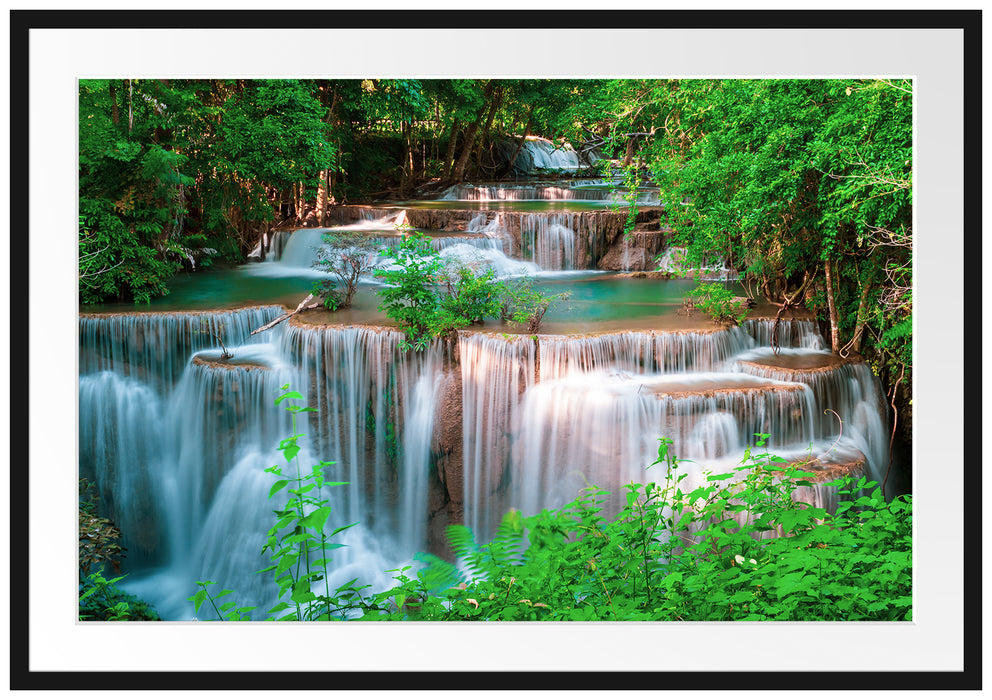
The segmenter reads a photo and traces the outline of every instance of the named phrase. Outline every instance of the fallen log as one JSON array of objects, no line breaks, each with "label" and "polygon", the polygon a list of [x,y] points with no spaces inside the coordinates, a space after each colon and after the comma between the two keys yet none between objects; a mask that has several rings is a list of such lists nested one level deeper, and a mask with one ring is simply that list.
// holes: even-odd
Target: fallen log
[{"label": "fallen log", "polygon": [[282,322],[303,311],[316,308],[321,305],[320,301],[307,305],[314,297],[313,293],[308,295],[297,307],[294,311],[286,313],[270,322],[255,330],[250,333],[249,337],[258,333],[268,330]]}]

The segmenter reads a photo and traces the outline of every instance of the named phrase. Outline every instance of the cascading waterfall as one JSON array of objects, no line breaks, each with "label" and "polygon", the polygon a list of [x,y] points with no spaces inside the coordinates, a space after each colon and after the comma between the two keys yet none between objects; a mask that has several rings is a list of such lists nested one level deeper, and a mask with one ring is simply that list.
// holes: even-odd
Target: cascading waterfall
[{"label": "cascading waterfall", "polygon": [[[814,321],[805,319],[782,319],[779,324],[777,335],[778,344],[779,348],[804,348],[814,350],[822,349],[824,343]],[[763,319],[746,319],[742,325],[743,329],[754,338],[758,346],[770,346],[775,323],[773,319],[761,318]]]},{"label": "cascading waterfall", "polygon": [[[297,364],[312,407],[318,408],[310,426],[317,453],[337,462],[333,475],[335,480],[348,481],[342,506],[349,522],[359,521],[380,533],[417,531],[413,523],[423,521],[426,498],[421,491],[416,508],[411,502],[397,509],[403,487],[416,483],[422,474],[406,474],[404,467],[424,473],[431,436],[433,411],[420,412],[435,398],[442,356],[439,344],[422,353],[405,353],[401,348],[402,332],[362,326],[315,328],[294,324],[288,326],[283,336],[283,352]],[[411,520],[400,521],[401,512]]]},{"label": "cascading waterfall", "polygon": [[[483,185],[462,184],[453,186],[446,190],[438,199],[442,201],[496,202],[505,201],[579,201],[602,202],[609,205],[626,203],[629,193],[617,183],[603,180],[593,181],[569,180],[558,183],[518,185],[513,184]],[[635,196],[636,204],[644,206],[658,206],[660,202],[658,191],[651,189],[639,189]]]},{"label": "cascading waterfall", "polygon": [[580,488],[592,483],[618,495],[623,484],[645,480],[644,468],[654,460],[661,436],[673,439],[673,453],[699,463],[691,470],[697,481],[704,461],[740,455],[748,444],[754,444],[754,433],[772,434],[771,447],[812,440],[812,392],[805,385],[755,379],[741,380],[741,375],[714,374],[658,375],[596,371],[540,382],[529,391],[523,401],[509,503],[529,514],[574,498]]},{"label": "cascading waterfall", "polygon": [[673,246],[667,249],[658,259],[656,269],[663,272],[690,277],[695,277],[706,280],[736,280],[738,276],[736,271],[730,268],[721,260],[710,260],[699,266],[689,266],[686,262],[687,253],[685,248]]},{"label": "cascading waterfall", "polygon": [[546,139],[535,137],[528,137],[524,142],[521,151],[525,151],[530,158],[533,169],[575,171],[580,167],[578,155],[570,145],[566,144],[558,146]]},{"label": "cascading waterfall", "polygon": [[159,431],[153,427],[162,425],[162,402],[155,390],[143,382],[109,371],[102,371],[80,377],[79,394],[79,474],[95,484],[104,511],[121,530],[123,546],[127,548],[131,562],[144,563],[163,543],[161,504],[154,499],[156,478],[161,468],[162,440]]},{"label": "cascading waterfall", "polygon": [[228,347],[254,341],[250,336],[251,331],[274,319],[283,312],[282,307],[271,305],[229,311],[155,314],[151,313],[82,316],[80,320],[80,346],[79,369],[81,377],[104,369],[145,381],[159,392],[171,389],[179,379],[188,358],[192,352],[218,346],[218,340]]},{"label": "cascading waterfall", "polygon": [[[363,211],[359,214],[364,218],[357,223],[330,228],[302,228],[293,232],[279,257],[273,258],[281,267],[310,269],[316,259],[316,252],[323,244],[323,235],[338,231],[345,232],[361,232],[372,233],[393,230],[400,212],[392,213],[384,217],[370,218],[373,214]],[[381,240],[384,245],[389,245],[390,238],[380,237],[377,241]]]},{"label": "cascading waterfall", "polygon": [[[590,483],[613,492],[608,508],[617,508],[626,483],[663,479],[662,466],[653,466],[661,436],[671,438],[692,483],[702,483],[704,470],[731,471],[759,433],[770,435],[769,451],[790,461],[809,463],[812,484],[796,496],[819,506],[832,506],[837,494],[823,483],[841,474],[868,475],[879,481],[888,464],[887,414],[878,382],[867,365],[823,352],[824,342],[813,320],[783,320],[777,331],[778,354],[771,351],[773,319],[751,319],[733,329],[605,332],[586,335],[523,335],[461,330],[455,348],[439,341],[422,353],[402,350],[403,333],[383,326],[309,326],[302,315],[255,337],[248,334],[285,312],[276,305],[228,311],[86,315],[80,319],[79,474],[96,482],[103,511],[120,526],[129,555],[126,589],[154,603],[167,619],[190,619],[195,581],[209,579],[235,590],[241,605],[258,605],[261,618],[278,594],[270,576],[254,573],[270,563],[261,546],[286,493],[268,498],[275,477],[264,469],[283,462],[276,446],[292,432],[289,413],[272,403],[287,383],[317,412],[298,414],[302,468],[325,460],[327,479],[348,483],[325,492],[333,508],[327,529],[359,523],[337,536],[329,588],[357,578],[379,592],[392,584],[387,570],[409,563],[413,554],[433,544],[442,524],[462,518],[481,542],[492,536],[502,514],[511,507],[529,513],[570,502]],[[391,235],[397,222],[416,219],[429,233],[431,247],[445,256],[504,277],[617,264],[619,238],[623,222],[611,212],[525,211],[501,205],[499,211],[348,208],[328,215],[345,226],[277,234],[269,243],[268,261],[252,266],[258,276],[305,276],[324,231],[369,231],[382,253],[400,244],[404,234]],[[616,181],[575,181],[451,188],[443,198],[479,201],[526,199],[605,201]],[[538,157],[550,145],[527,145]],[[657,193],[641,190],[645,203]]]},{"label": "cascading waterfall", "polygon": [[536,368],[535,342],[526,336],[505,337],[483,333],[461,333],[459,337],[459,354],[462,374],[463,464],[465,522],[477,535],[489,532],[501,514],[493,498],[499,491],[510,456],[510,436],[515,429],[520,395],[534,385]]},{"label": "cascading waterfall", "polygon": [[[220,581],[238,592],[240,604],[261,606],[274,601],[277,590],[254,572],[268,564],[260,553],[277,501],[267,499],[274,477],[263,470],[282,461],[275,447],[292,432],[288,413],[273,402],[287,383],[322,411],[297,430],[305,434],[300,460],[306,470],[319,459],[336,462],[328,470],[327,479],[352,483],[329,494],[335,515],[328,528],[356,521],[362,523],[338,538],[350,546],[335,552],[334,582],[341,585],[357,572],[384,588],[390,581],[384,572],[425,547],[428,463],[442,355],[439,347],[417,354],[400,351],[401,334],[387,329],[280,326],[259,336],[270,342],[226,346],[233,359],[192,332],[204,319],[232,339],[242,334],[218,324],[236,317],[246,329],[269,321],[280,307],[232,314],[148,314],[81,319],[81,340],[89,367],[114,366],[119,371],[95,370],[80,378],[80,474],[96,482],[105,513],[123,529],[132,567],[154,567],[128,581],[127,588],[155,603],[168,618],[189,619],[187,597],[200,579]],[[164,338],[173,341],[173,352],[151,352],[147,345]],[[183,373],[170,371],[178,359],[163,362],[163,355],[186,356]],[[94,351],[86,342],[116,346],[116,354]],[[153,386],[124,373],[155,379]]]},{"label": "cascading waterfall", "polygon": [[571,373],[582,373],[607,367],[630,372],[687,372],[713,369],[730,357],[753,347],[755,342],[740,327],[710,332],[623,332],[584,337],[540,335],[540,375],[542,380],[562,377]]},{"label": "cascading waterfall", "polygon": [[[881,483],[888,460],[888,438],[883,417],[887,413],[879,380],[865,363],[837,362],[835,356],[826,351],[782,348],[776,356],[769,348],[761,348],[737,357],[733,369],[754,376],[790,382],[801,382],[810,387],[816,399],[815,409],[817,436],[821,438],[840,432],[855,444],[868,460],[871,478]],[[790,361],[797,366],[789,368]],[[787,365],[780,368],[776,363]]]},{"label": "cascading waterfall", "polygon": [[521,230],[525,254],[544,270],[570,270],[576,267],[576,214],[565,212],[551,214],[523,216]]},{"label": "cascading waterfall", "polygon": [[274,406],[273,401],[281,386],[294,381],[295,372],[282,361],[272,344],[231,348],[239,364],[227,364],[213,352],[196,354],[189,362],[186,371],[170,398],[164,424],[167,441],[164,452],[166,468],[162,470],[159,487],[165,499],[171,536],[170,555],[174,564],[181,564],[195,546],[209,511],[217,505],[216,494],[222,482],[235,465],[247,458],[272,457],[280,439],[291,433],[285,413]]},{"label": "cascading waterfall", "polygon": [[511,240],[510,229],[519,229],[523,258],[533,262],[543,270],[569,270],[576,269],[577,255],[577,237],[576,233],[578,214],[571,212],[543,213],[496,212],[493,218],[483,230],[488,235],[499,238],[507,242]]}]

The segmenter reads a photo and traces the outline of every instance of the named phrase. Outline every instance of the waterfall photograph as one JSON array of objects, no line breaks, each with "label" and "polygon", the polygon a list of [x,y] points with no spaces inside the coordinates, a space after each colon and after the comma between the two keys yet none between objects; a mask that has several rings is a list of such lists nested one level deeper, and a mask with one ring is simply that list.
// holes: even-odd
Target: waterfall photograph
[{"label": "waterfall photograph", "polygon": [[88,78],[78,80],[78,621],[261,622],[621,622],[912,621],[913,617],[913,79],[879,76],[850,78],[464,78]]}]

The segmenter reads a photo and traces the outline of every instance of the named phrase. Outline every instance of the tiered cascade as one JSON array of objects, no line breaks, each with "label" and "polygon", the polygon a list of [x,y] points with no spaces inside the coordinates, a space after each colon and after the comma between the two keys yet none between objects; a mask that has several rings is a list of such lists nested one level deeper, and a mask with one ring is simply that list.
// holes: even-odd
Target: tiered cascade
[{"label": "tiered cascade", "polygon": [[[823,483],[840,474],[866,474],[880,480],[888,465],[887,418],[877,381],[866,364],[830,356],[811,320],[748,319],[740,328],[720,329],[699,321],[693,328],[667,329],[662,317],[677,308],[657,301],[658,329],[527,334],[464,330],[451,345],[439,341],[421,353],[403,351],[400,331],[378,325],[315,325],[304,315],[257,335],[249,334],[284,312],[282,305],[223,311],[175,313],[86,314],[80,320],[80,475],[96,481],[105,513],[121,526],[134,573],[125,584],[171,619],[189,619],[195,581],[209,578],[237,591],[240,603],[266,610],[276,594],[269,578],[253,573],[269,563],[260,553],[278,501],[267,497],[274,478],[264,470],[281,461],[277,442],[292,433],[289,414],[272,403],[287,383],[317,412],[303,414],[301,467],[327,460],[329,480],[348,483],[329,492],[334,510],[327,529],[359,522],[337,538],[348,547],[334,551],[333,586],[357,578],[379,590],[389,585],[388,569],[403,565],[420,549],[444,553],[443,525],[463,521],[482,539],[492,535],[501,514],[514,507],[529,513],[563,504],[592,482],[619,495],[625,483],[663,477],[653,462],[660,437],[669,437],[695,483],[709,470],[735,465],[760,434],[770,434],[769,449],[788,460],[806,460],[814,483],[801,498],[829,506],[836,495]],[[496,269],[500,276],[560,274],[560,270],[588,270],[620,256],[626,212],[341,207],[329,225],[371,232],[383,252],[402,241],[401,220],[428,231],[436,251]],[[308,277],[323,229],[299,229],[248,270],[255,276]],[[451,195],[480,202],[523,200],[513,192],[568,200],[555,187],[463,189]],[[657,220],[641,212],[638,225],[654,226],[642,254],[665,239]],[[576,200],[592,199],[572,184],[556,183]],[[603,277],[589,275],[579,282],[592,292]],[[639,284],[626,278],[610,284]]]}]

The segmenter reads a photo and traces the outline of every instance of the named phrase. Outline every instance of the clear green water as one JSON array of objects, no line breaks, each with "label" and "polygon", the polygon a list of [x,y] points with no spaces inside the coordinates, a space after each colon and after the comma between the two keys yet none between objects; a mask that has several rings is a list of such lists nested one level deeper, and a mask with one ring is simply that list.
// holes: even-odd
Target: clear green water
[{"label": "clear green water", "polygon": [[[688,319],[681,314],[682,298],[696,284],[690,280],[660,280],[624,278],[616,273],[577,272],[545,273],[535,278],[537,288],[552,294],[568,292],[569,298],[548,312],[544,319],[542,333],[589,332],[617,329],[707,328],[712,326],[705,316],[698,312]],[[170,284],[170,295],[147,304],[111,304],[82,306],[81,313],[159,312],[219,309],[277,303],[293,309],[307,295],[318,276],[265,276],[263,264],[179,275]],[[388,324],[388,319],[376,309],[379,301],[373,284],[361,286],[351,309],[334,312],[310,313],[308,319],[322,323],[363,323]],[[488,322],[485,327],[501,327],[497,322]]]},{"label": "clear green water", "polygon": [[380,208],[415,209],[460,210],[498,211],[530,212],[534,213],[549,212],[611,210],[611,203],[607,201],[585,200],[510,200],[488,201],[458,200],[441,200],[437,201],[419,201],[399,202],[375,205]]}]

